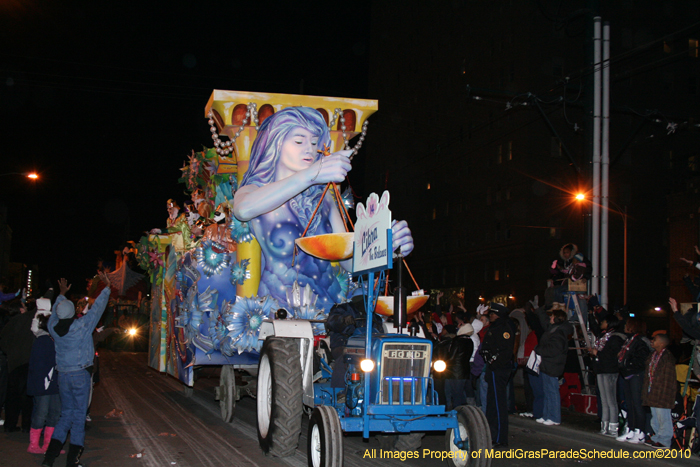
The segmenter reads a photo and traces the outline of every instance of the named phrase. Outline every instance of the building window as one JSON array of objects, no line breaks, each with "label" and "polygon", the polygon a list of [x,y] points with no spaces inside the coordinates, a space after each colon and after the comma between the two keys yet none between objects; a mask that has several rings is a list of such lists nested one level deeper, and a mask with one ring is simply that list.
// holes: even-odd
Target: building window
[{"label": "building window", "polygon": [[494,264],[494,268],[493,279],[494,281],[498,281],[501,280],[501,272],[497,264]]},{"label": "building window", "polygon": [[698,58],[700,54],[699,53],[699,41],[696,39],[689,39],[689,56],[691,57]]},{"label": "building window", "polygon": [[502,164],[503,160],[503,147],[502,145],[498,145],[497,152],[497,156],[496,160],[497,164]]},{"label": "building window", "polygon": [[431,185],[428,181],[427,186],[427,190],[430,190],[431,189]]},{"label": "building window", "polygon": [[556,238],[557,233],[556,231],[557,229],[553,227],[549,229],[549,232],[550,238]]},{"label": "building window", "polygon": [[508,143],[508,161],[513,160],[513,143],[514,142],[510,141]]},{"label": "building window", "polygon": [[437,217],[437,212],[436,208],[433,208],[432,217],[432,218],[434,221]]},{"label": "building window", "polygon": [[668,54],[672,53],[672,46],[670,42],[664,41],[663,45],[664,51],[664,53]]}]

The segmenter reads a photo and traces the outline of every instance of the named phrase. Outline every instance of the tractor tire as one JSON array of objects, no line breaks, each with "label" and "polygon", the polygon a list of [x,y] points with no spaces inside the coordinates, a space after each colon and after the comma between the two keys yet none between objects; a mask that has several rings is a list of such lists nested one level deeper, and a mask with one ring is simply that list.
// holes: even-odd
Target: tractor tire
[{"label": "tractor tire", "polygon": [[302,373],[298,343],[295,339],[289,339],[273,337],[266,339],[262,349],[258,372],[257,397],[257,427],[259,443],[264,453],[279,457],[285,457],[293,455],[298,445],[301,432],[303,407],[302,398]]},{"label": "tractor tire", "polygon": [[395,449],[395,445],[399,435],[391,434],[389,435],[376,435],[375,437],[379,444],[379,448],[384,451],[392,451]]},{"label": "tractor tire", "polygon": [[307,442],[307,458],[309,467],[343,467],[343,434],[338,415],[334,408],[327,406],[318,406],[312,412],[309,423]]},{"label": "tractor tire", "polygon": [[[462,456],[457,456],[453,459],[447,459],[448,465],[452,467],[489,467],[491,464],[491,459],[485,457],[484,452],[491,448],[491,437],[488,422],[485,416],[481,410],[474,406],[460,406],[456,408],[460,433],[460,437],[468,442],[468,449],[462,450],[454,444],[454,438],[453,429],[447,430],[445,437],[445,449],[450,452],[460,452]],[[481,457],[472,458],[472,452],[481,452]]]},{"label": "tractor tire", "polygon": [[409,433],[399,434],[397,439],[394,445],[394,449],[398,451],[413,451],[417,450],[421,447],[422,439],[425,435],[425,433],[418,432]]},{"label": "tractor tire", "polygon": [[235,373],[233,365],[223,365],[221,369],[220,378],[220,384],[217,390],[217,398],[219,401],[222,420],[227,423],[232,423],[236,406],[236,388]]}]

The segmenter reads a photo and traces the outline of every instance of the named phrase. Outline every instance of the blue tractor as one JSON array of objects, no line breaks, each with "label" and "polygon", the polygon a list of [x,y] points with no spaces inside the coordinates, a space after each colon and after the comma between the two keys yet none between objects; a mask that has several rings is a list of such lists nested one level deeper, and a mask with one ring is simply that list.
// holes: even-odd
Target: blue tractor
[{"label": "blue tractor", "polygon": [[[366,438],[377,434],[381,450],[412,451],[416,457],[424,457],[419,450],[424,432],[445,431],[445,444],[442,456],[452,466],[488,466],[491,462],[484,453],[492,447],[488,421],[478,407],[461,406],[449,411],[439,402],[432,375],[445,369],[445,362],[432,360],[433,346],[431,341],[418,335],[410,335],[401,317],[401,300],[405,311],[405,293],[401,287],[397,289],[394,323],[383,323],[384,333],[372,333],[372,313],[367,313],[366,325],[349,338],[342,357],[345,370],[345,388],[331,388],[332,370],[320,339],[314,339],[310,321],[296,320],[271,320],[263,323],[259,338],[264,339],[258,371],[257,390],[257,410],[259,442],[264,452],[281,457],[291,455],[297,447],[304,412],[309,416],[308,435],[308,465],[314,467],[339,467],[343,465],[343,432],[359,432]],[[370,273],[364,290],[366,310],[374,310],[377,294],[374,273]]]}]

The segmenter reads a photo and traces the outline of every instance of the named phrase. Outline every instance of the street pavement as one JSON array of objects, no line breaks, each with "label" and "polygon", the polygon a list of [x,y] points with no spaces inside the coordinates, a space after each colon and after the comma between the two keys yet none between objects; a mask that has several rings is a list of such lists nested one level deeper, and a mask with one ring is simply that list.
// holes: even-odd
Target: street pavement
[{"label": "street pavement", "polygon": [[[283,459],[265,456],[257,446],[255,400],[247,396],[238,402],[233,422],[229,424],[221,420],[218,402],[214,399],[214,390],[219,380],[219,367],[202,367],[193,391],[187,391],[179,381],[151,369],[146,365],[147,357],[144,353],[117,353],[101,350],[101,381],[95,390],[91,412],[92,421],[87,423],[86,448],[81,461],[85,467],[163,467],[168,466],[191,467],[249,466],[256,467],[288,466],[295,467],[306,466],[307,421],[304,421],[299,447],[295,456]],[[634,452],[653,452],[651,448],[626,444],[597,434],[594,417],[563,411],[563,426],[544,426],[517,416],[510,416],[509,450],[498,451],[504,458],[493,458],[492,466],[578,465],[603,466],[673,466],[698,465],[698,458],[688,459],[673,458],[633,459]],[[425,454],[424,450],[445,451],[445,434],[427,434],[416,459],[372,459],[367,456],[374,449],[379,452],[378,442],[373,438],[367,441],[356,435],[346,435],[344,439],[345,465],[349,467],[392,466],[428,466],[445,465],[443,461]],[[42,456],[27,453],[28,433],[0,433],[0,467],[41,466]],[[543,450],[568,452],[584,450],[597,450],[618,455],[628,453],[629,459],[527,459],[506,457],[542,454]],[[56,460],[55,467],[64,467],[66,458],[63,454]]]}]

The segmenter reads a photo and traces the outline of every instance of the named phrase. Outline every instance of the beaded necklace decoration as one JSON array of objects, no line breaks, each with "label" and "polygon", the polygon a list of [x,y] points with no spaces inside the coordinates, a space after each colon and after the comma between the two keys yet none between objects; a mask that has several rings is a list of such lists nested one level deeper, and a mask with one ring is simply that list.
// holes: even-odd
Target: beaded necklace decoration
[{"label": "beaded necklace decoration", "polygon": [[626,354],[633,342],[638,335],[637,333],[627,340],[627,341],[622,348],[618,354],[618,361],[619,363],[623,363]]},{"label": "beaded necklace decoration", "polygon": [[[236,133],[232,136],[230,140],[225,142],[221,140],[217,129],[212,110],[208,114],[208,122],[216,150],[219,155],[226,156],[233,152],[233,147],[237,139],[241,134],[245,126],[252,120],[255,127],[259,127],[259,120],[256,103],[248,103],[245,117]],[[349,143],[347,136],[344,116],[342,116],[342,109],[336,108],[334,111],[333,116],[329,125],[329,129],[333,128],[339,118],[344,144],[344,149],[350,149]],[[368,120],[365,120],[362,126],[361,133],[350,157],[351,160],[357,154],[363,143],[366,137],[368,125]]]},{"label": "beaded necklace decoration", "polygon": [[665,347],[661,352],[656,352],[652,355],[650,363],[648,370],[649,383],[648,388],[648,392],[650,392],[652,387],[655,371],[655,370],[662,355],[666,351]]}]

